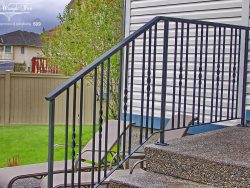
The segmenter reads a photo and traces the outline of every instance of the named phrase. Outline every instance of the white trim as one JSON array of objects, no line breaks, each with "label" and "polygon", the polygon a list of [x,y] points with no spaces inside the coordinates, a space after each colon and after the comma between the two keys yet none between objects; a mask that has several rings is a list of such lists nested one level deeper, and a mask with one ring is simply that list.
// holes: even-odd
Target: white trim
[{"label": "white trim", "polygon": [[[129,36],[130,30],[130,16],[131,0],[124,0],[124,4],[123,19],[123,31],[125,35],[124,37],[125,37]],[[123,55],[122,59],[123,61],[121,69],[122,73],[121,91],[121,99],[120,103],[121,103],[120,109],[120,113],[119,115],[121,119],[122,117],[123,112],[124,96],[124,85],[125,71],[125,67],[124,63],[126,60],[126,55],[125,57],[126,51],[126,49],[123,49],[122,51]]]},{"label": "white trim", "polygon": [[250,5],[249,0],[242,0],[242,23],[241,25],[245,26],[249,26],[249,7]]},{"label": "white trim", "polygon": [[131,0],[125,0],[126,2],[126,6],[125,21],[125,37],[128,37],[130,34],[130,27],[131,13]]},{"label": "white trim", "polygon": [[[249,26],[249,7],[250,5],[249,0],[242,0],[242,21],[241,25],[245,26]],[[240,71],[239,71],[241,76],[240,77],[239,88],[242,88],[243,81],[244,67],[244,50],[243,50],[241,54],[240,60],[241,58],[240,65]],[[243,93],[242,94],[242,90],[239,90],[238,99],[238,116],[241,116],[242,108],[242,97],[241,97]],[[242,34],[241,41],[241,49],[244,49],[245,46],[245,34]],[[248,80],[246,83],[247,84]]]},{"label": "white trim", "polygon": [[[125,37],[128,37],[130,34],[130,27],[131,11],[131,0],[124,0],[126,5],[125,20]],[[120,110],[121,114],[120,115],[124,114],[123,113],[124,103],[124,94],[123,90],[124,92],[125,71],[126,53],[126,48],[124,48],[123,51],[123,56],[122,73],[122,79],[123,77],[121,85],[122,90],[121,97],[121,105]],[[122,119],[122,116],[121,117]]]}]

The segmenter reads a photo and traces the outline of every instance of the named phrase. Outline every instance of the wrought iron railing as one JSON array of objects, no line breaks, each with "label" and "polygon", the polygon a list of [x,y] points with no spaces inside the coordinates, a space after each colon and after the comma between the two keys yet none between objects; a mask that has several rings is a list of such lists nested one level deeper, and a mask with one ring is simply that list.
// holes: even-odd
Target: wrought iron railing
[{"label": "wrought iron railing", "polygon": [[[83,123],[83,86],[86,80],[94,85],[93,118],[93,136],[97,128],[99,132],[99,148],[97,152],[94,145],[98,143],[93,142],[92,161],[91,187],[98,186],[113,172],[117,169],[141,146],[156,132],[160,132],[159,144],[165,144],[164,132],[166,128],[166,118],[172,119],[172,126],[167,128],[167,130],[186,128],[185,119],[188,115],[197,119],[197,123],[193,122],[193,126],[240,119],[243,126],[245,125],[246,84],[247,72],[249,28],[242,26],[166,17],[157,17],[150,21],[103,55],[53,91],[46,98],[49,102],[49,156],[48,187],[52,187],[53,181],[54,139],[55,113],[55,102],[60,95],[65,94],[66,98],[65,104],[66,108],[65,121],[66,132],[65,141],[65,177],[64,184],[70,183],[73,187],[74,181],[74,174],[78,173],[78,188],[81,183],[81,169],[80,162],[78,168],[74,167],[74,160],[81,159],[82,139],[85,135],[82,131]],[[108,172],[108,149],[101,150],[103,144],[107,144],[108,136],[105,136],[106,140],[102,143],[103,123],[108,127],[109,111],[110,104],[114,102],[110,95],[116,88],[118,95],[118,110],[117,114],[118,124],[118,131],[112,134],[117,137],[116,148],[116,164]],[[71,174],[72,178],[71,182],[67,182],[67,163],[69,151],[68,147],[69,113],[72,113],[72,138],[71,153],[72,167]],[[118,85],[111,90],[112,84],[109,77],[115,72],[118,76]],[[79,108],[79,136],[78,147],[76,143],[76,136],[77,114]],[[126,122],[134,122],[138,121],[136,126],[129,126],[127,130],[120,134],[121,128],[126,129]],[[133,133],[138,128],[138,141],[135,145]],[[106,155],[102,166],[100,156],[103,151]],[[156,118],[160,119],[159,127],[157,127]],[[103,100],[106,93],[106,108]],[[177,114],[177,123],[173,120]],[[76,148],[80,152],[76,156]],[[99,157],[95,159],[96,151]],[[96,112],[99,107],[99,114]],[[95,179],[94,175],[99,176]]]}]

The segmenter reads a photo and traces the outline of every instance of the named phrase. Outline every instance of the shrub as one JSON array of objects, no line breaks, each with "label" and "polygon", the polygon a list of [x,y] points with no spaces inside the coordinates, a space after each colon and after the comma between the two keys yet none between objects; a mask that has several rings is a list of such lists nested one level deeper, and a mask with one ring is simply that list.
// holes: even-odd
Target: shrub
[{"label": "shrub", "polygon": [[8,167],[19,166],[21,164],[19,156],[13,156],[12,158],[8,159],[6,166]]}]

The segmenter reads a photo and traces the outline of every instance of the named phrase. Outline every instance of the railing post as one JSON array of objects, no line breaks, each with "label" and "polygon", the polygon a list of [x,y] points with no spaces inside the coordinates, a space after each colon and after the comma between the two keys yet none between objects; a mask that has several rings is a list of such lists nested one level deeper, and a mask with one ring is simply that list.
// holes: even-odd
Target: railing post
[{"label": "railing post", "polygon": [[248,50],[249,34],[249,30],[246,30],[245,37],[245,43],[244,56],[244,60],[243,77],[243,88],[242,99],[242,103],[241,120],[241,125],[243,126],[247,126],[245,120],[245,115],[246,99],[246,88],[247,72],[248,55]]},{"label": "railing post", "polygon": [[166,145],[165,140],[164,142],[165,127],[165,123],[166,99],[166,86],[167,70],[167,66],[168,48],[168,37],[169,21],[165,21],[164,24],[164,38],[163,61],[162,78],[162,88],[161,105],[161,114],[160,131],[160,141],[157,143],[156,144],[162,145]]},{"label": "railing post", "polygon": [[53,166],[54,148],[54,131],[55,113],[55,99],[53,99],[53,100],[49,102],[49,140],[48,157],[48,188],[53,187]]}]

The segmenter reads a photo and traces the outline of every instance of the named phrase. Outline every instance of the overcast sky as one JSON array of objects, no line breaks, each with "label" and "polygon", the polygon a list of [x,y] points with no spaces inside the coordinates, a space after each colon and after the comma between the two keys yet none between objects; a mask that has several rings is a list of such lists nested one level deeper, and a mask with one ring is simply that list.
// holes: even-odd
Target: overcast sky
[{"label": "overcast sky", "polygon": [[59,21],[57,17],[59,13],[63,12],[64,8],[71,0],[0,0],[0,34],[6,33],[17,30],[23,30],[32,31],[37,33],[41,33],[44,27],[47,30],[53,28],[59,24]]}]

